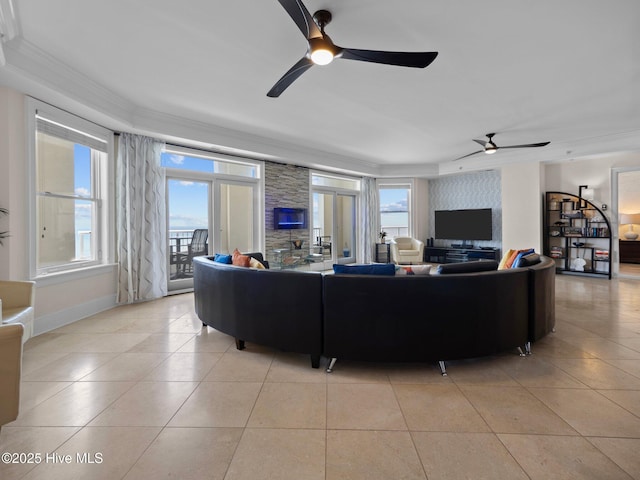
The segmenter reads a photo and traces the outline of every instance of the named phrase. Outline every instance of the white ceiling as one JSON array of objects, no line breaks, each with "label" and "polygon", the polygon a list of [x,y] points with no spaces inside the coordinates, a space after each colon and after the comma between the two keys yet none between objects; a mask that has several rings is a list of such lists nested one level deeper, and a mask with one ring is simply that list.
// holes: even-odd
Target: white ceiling
[{"label": "white ceiling", "polygon": [[[339,60],[325,67],[312,67],[278,98],[268,98],[265,93],[306,52],[306,41],[277,0],[191,0],[185,3],[172,0],[1,0],[0,7],[14,6],[18,34],[2,44],[7,64],[0,68],[0,83],[72,110],[114,128],[166,135],[167,139],[196,139],[199,145],[214,145],[256,152],[268,157],[301,164],[322,165],[373,175],[439,174],[509,161],[552,160],[640,147],[640,2],[636,0],[407,0],[394,2],[378,0],[305,0],[309,12],[323,8],[332,11],[333,20],[326,30],[336,44],[354,48],[408,51],[439,51],[439,57],[425,70]],[[451,160],[479,149],[472,139],[481,138],[493,131],[498,145],[551,141],[551,145],[538,149],[502,151],[490,157],[481,154],[455,163]]]}]

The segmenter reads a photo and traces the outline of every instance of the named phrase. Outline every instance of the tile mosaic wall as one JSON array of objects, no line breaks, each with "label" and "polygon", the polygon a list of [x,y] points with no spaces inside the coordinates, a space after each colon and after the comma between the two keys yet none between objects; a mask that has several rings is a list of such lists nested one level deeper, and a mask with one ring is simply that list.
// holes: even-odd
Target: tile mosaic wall
[{"label": "tile mosaic wall", "polygon": [[[293,230],[275,230],[273,224],[273,208],[309,208],[309,201],[310,177],[308,168],[299,166],[282,164],[271,162],[265,162],[265,254],[270,261],[273,257],[273,250],[277,248],[288,248],[290,238],[296,239],[300,238],[309,241],[309,229]],[[311,221],[310,212],[308,221]]]},{"label": "tile mosaic wall", "polygon": [[[477,247],[501,247],[502,229],[501,184],[501,176],[499,171],[485,171],[476,173],[448,176],[429,180],[428,237],[435,237],[434,222],[434,210],[441,210],[472,209],[479,208],[492,208],[492,241],[476,241],[472,243]],[[434,246],[450,246],[451,240],[441,240],[435,239]]]}]

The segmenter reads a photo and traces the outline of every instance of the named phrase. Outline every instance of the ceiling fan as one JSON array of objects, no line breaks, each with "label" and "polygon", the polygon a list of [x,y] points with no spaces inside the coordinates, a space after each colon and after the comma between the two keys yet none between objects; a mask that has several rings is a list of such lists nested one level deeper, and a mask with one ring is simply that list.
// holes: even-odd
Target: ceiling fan
[{"label": "ceiling fan", "polygon": [[473,141],[483,146],[483,149],[463,156],[455,159],[455,161],[480,153],[493,154],[499,149],[527,148],[536,147],[542,147],[548,145],[550,141],[538,143],[517,145],[505,146],[500,147],[495,144],[492,140],[496,133],[490,133],[486,135],[488,139],[487,141],[475,139]]},{"label": "ceiling fan", "polygon": [[308,41],[308,50],[304,57],[300,60],[283,75],[266,95],[270,97],[277,97],[299,77],[313,65],[325,65],[329,63],[335,58],[339,58],[415,68],[423,68],[429,65],[437,56],[439,52],[397,52],[353,49],[340,47],[334,44],[330,38],[324,31],[325,26],[330,23],[332,17],[330,12],[326,10],[319,10],[312,16],[300,0],[278,0],[296,24]]}]

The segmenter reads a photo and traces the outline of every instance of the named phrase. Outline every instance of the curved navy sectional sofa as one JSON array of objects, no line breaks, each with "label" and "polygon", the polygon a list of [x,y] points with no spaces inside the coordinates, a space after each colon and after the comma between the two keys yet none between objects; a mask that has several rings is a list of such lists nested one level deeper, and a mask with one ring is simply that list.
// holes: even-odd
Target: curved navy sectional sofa
[{"label": "curved navy sectional sofa", "polygon": [[439,361],[444,375],[444,361],[490,355],[516,348],[530,350],[530,345],[553,329],[555,324],[555,262],[546,256],[533,266],[512,269],[437,275],[393,276],[341,274],[324,275],[317,272],[245,268],[212,262],[212,257],[195,257],[194,262],[194,288],[196,313],[204,324],[235,337],[237,347],[242,350],[245,341],[310,355],[313,367],[317,369],[321,355],[332,359],[330,370],[337,358],[373,361],[408,362]]}]

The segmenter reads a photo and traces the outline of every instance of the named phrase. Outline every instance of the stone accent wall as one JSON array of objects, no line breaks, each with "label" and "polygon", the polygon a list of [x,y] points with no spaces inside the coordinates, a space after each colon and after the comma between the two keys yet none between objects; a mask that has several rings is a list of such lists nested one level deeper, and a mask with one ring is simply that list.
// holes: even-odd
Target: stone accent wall
[{"label": "stone accent wall", "polygon": [[[265,166],[265,253],[268,260],[273,260],[273,250],[277,248],[289,248],[289,239],[304,239],[306,247],[310,236],[309,229],[291,230],[275,230],[273,223],[273,208],[309,208],[310,177],[308,168],[299,166],[282,164],[266,161]],[[311,227],[311,214],[309,210],[308,226]]]}]

